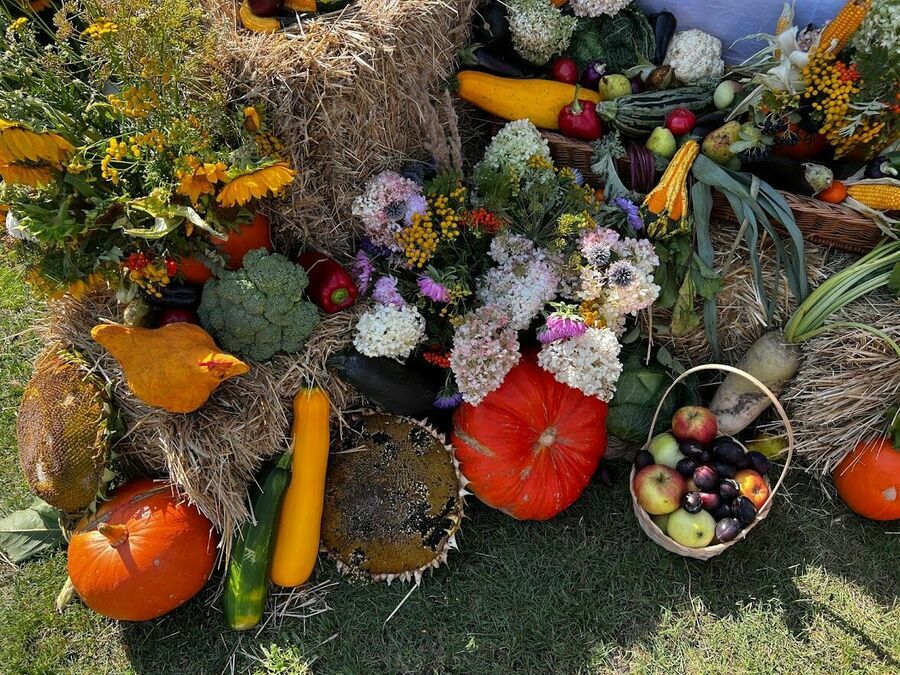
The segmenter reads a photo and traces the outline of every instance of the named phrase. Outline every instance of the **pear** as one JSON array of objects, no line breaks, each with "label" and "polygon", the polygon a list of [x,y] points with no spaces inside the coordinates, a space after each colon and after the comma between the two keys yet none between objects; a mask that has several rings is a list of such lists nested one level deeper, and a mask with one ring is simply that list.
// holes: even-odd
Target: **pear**
[{"label": "pear", "polygon": [[672,158],[676,152],[677,146],[676,139],[670,130],[664,127],[657,127],[652,132],[646,143],[646,147],[652,152],[666,158]]},{"label": "pear", "polygon": [[625,95],[631,94],[631,81],[623,75],[619,74],[612,74],[603,76],[598,84],[598,89],[601,100],[613,100]]},{"label": "pear", "polygon": [[702,151],[704,155],[718,164],[725,165],[729,163],[732,159],[736,157],[735,153],[731,151],[730,146],[740,139],[741,124],[737,121],[731,121],[707,135],[702,144]]}]

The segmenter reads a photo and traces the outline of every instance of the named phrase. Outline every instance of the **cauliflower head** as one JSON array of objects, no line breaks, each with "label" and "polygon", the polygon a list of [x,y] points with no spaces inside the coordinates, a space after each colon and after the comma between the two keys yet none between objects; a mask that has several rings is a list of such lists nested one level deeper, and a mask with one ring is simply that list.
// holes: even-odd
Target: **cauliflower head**
[{"label": "cauliflower head", "polygon": [[269,359],[279,352],[292,353],[300,350],[318,323],[318,310],[313,304],[303,299],[303,292],[308,283],[308,277],[303,268],[277,253],[270,254],[263,248],[246,253],[242,269],[224,272],[221,278],[209,280],[204,288],[198,312],[202,326],[212,334],[223,349],[253,360],[262,361]]},{"label": "cauliflower head", "polygon": [[724,62],[722,58],[722,44],[719,39],[698,29],[692,29],[675,33],[670,42],[664,63],[671,66],[676,77],[685,84],[693,84],[706,79],[722,77],[724,70]]}]

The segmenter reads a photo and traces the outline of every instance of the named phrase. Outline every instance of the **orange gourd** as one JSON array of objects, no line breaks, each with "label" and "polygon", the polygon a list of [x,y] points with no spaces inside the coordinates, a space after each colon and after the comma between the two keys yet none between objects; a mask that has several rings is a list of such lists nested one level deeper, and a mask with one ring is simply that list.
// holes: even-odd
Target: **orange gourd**
[{"label": "orange gourd", "polygon": [[100,324],[92,329],[91,336],[108,351],[120,364],[129,387],[135,395],[150,406],[159,407],[174,413],[189,413],[201,407],[217,387],[225,380],[249,372],[249,366],[234,356],[221,352],[210,335],[199,326],[182,321],[157,328],[130,327],[114,324]]},{"label": "orange gourd", "polygon": [[573,503],[588,484],[606,448],[606,404],[558,381],[538,365],[534,355],[527,355],[508,374],[500,388],[491,393],[478,405],[463,404],[455,414],[451,438],[455,456],[468,483],[466,488],[487,504],[519,519],[545,520],[553,517]]},{"label": "orange gourd", "polygon": [[858,444],[844,459],[833,472],[833,478],[839,495],[849,508],[859,515],[874,520],[888,521],[900,519],[900,452],[892,444],[887,437],[871,441],[865,441]]},{"label": "orange gourd", "polygon": [[170,485],[141,478],[121,487],[93,514],[81,519],[68,545],[68,572],[74,587],[86,605],[101,615],[118,620],[145,621],[166,614],[196,595],[210,577],[215,562],[218,539],[211,522],[194,507],[173,497]]},{"label": "orange gourd", "polygon": [[218,250],[227,256],[227,269],[236,270],[242,266],[244,256],[247,252],[260,248],[264,248],[270,252],[274,251],[270,236],[270,221],[265,215],[257,213],[251,222],[240,225],[237,230],[228,233],[227,239],[212,237],[211,240]]},{"label": "orange gourd", "polygon": [[212,271],[202,262],[194,256],[178,258],[178,270],[183,280],[189,284],[202,285],[214,276]]},{"label": "orange gourd", "polygon": [[818,193],[816,196],[819,200],[835,204],[843,202],[847,198],[848,191],[844,183],[838,180],[834,180],[828,188]]}]

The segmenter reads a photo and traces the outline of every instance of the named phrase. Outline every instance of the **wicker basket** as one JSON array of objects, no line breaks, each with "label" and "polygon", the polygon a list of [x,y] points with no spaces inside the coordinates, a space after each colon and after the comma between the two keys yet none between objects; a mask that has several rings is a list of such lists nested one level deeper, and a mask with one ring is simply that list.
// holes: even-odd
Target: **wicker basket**
[{"label": "wicker basket", "polygon": [[765,504],[759,510],[756,518],[753,523],[743,529],[733,541],[721,543],[702,548],[692,548],[683,546],[672,539],[661,530],[638,502],[633,487],[636,470],[632,467],[629,483],[632,499],[632,505],[639,524],[648,537],[667,550],[685,557],[701,560],[707,560],[720,554],[744,538],[769,515],[774,497],[782,485],[792,460],[794,445],[794,432],[784,409],[776,397],[766,386],[753,376],[741,370],[730,366],[717,364],[706,364],[690,369],[675,379],[660,401],[650,427],[646,448],[653,436],[657,420],[664,401],[679,382],[693,374],[703,371],[714,370],[737,374],[751,382],[770,399],[785,427],[788,443],[784,467],[774,487],[770,484],[769,477],[764,478],[770,487],[770,494]]},{"label": "wicker basket", "polygon": [[[879,243],[884,234],[877,225],[869,218],[846,206],[824,202],[810,197],[781,192],[794,214],[798,227],[808,241],[823,246],[855,253],[866,253]],[[548,140],[551,154],[557,165],[578,169],[585,177],[587,181],[595,184],[600,181],[591,169],[593,149],[589,143],[569,138],[559,133],[541,130],[542,136]],[[735,217],[725,197],[716,192],[714,196],[713,218],[727,222],[735,222]],[[626,184],[630,183],[627,159],[617,162],[621,177]],[[500,119],[491,119],[491,126],[497,131],[504,123]]]}]

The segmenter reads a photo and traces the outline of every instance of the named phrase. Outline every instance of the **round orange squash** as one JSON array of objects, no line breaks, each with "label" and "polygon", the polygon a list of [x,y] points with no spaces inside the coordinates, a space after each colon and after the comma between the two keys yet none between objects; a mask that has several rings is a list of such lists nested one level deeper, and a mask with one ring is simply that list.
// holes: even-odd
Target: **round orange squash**
[{"label": "round orange squash", "polygon": [[491,393],[478,405],[463,404],[455,414],[451,438],[460,470],[469,483],[466,487],[485,503],[518,519],[527,520],[545,520],[553,517],[576,501],[590,481],[606,448],[606,404],[558,381],[538,365],[534,355],[528,354],[509,373],[500,388]]},{"label": "round orange squash", "polygon": [[212,271],[202,262],[194,256],[178,258],[178,269],[185,282],[191,284],[200,285],[204,284],[213,277]]},{"label": "round orange squash", "polygon": [[242,266],[244,255],[248,252],[255,249],[264,248],[271,252],[273,248],[270,236],[270,221],[265,215],[257,213],[250,223],[243,224],[235,231],[229,232],[227,239],[211,237],[212,242],[226,257],[228,270],[237,270]]},{"label": "round orange squash", "polygon": [[886,521],[900,519],[900,452],[892,444],[887,437],[871,441],[865,441],[858,444],[854,450],[849,453],[833,472],[833,478],[839,495],[849,508],[859,515],[874,520]]},{"label": "round orange squash", "polygon": [[144,621],[166,614],[197,594],[209,578],[215,564],[218,539],[211,522],[194,507],[173,497],[168,484],[139,479],[122,486],[94,513],[81,520],[71,538],[68,549],[68,572],[74,587],[86,605],[99,614],[118,620]]}]

